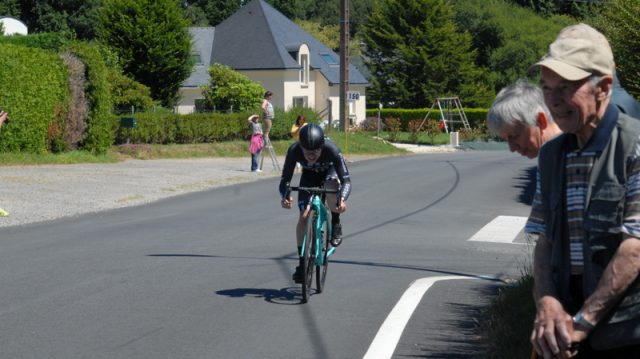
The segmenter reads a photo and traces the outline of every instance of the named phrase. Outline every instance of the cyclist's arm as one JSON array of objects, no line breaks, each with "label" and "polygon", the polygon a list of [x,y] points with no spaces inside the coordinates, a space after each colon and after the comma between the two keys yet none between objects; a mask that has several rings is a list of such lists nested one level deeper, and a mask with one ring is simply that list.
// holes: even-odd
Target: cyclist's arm
[{"label": "cyclist's arm", "polygon": [[340,189],[341,198],[346,201],[350,195],[351,189],[350,175],[347,167],[346,162],[341,152],[337,146],[331,142],[328,142],[333,156],[334,157],[333,161],[335,169],[340,181],[341,185],[341,191]]},{"label": "cyclist's arm", "polygon": [[286,197],[288,189],[287,184],[291,181],[295,169],[295,165],[297,161],[296,155],[296,151],[300,151],[297,148],[298,143],[293,143],[289,148],[285,160],[283,167],[280,184],[279,185],[279,191],[282,199]]}]

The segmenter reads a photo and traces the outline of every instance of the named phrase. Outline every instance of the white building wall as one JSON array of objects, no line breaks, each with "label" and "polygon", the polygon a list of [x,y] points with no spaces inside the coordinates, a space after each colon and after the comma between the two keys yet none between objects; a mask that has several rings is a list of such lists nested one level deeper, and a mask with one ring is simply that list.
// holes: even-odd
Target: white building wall
[{"label": "white building wall", "polygon": [[195,112],[195,99],[203,99],[202,90],[199,88],[180,88],[179,92],[180,98],[179,104],[175,107],[175,111],[180,114],[189,114]]}]

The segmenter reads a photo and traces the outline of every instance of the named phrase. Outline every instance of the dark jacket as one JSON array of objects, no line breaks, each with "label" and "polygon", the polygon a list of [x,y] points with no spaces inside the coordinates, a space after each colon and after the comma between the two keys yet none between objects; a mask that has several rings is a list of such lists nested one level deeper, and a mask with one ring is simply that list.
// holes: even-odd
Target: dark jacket
[{"label": "dark jacket", "polygon": [[[607,110],[610,116],[614,115],[619,118],[612,126],[608,139],[600,155],[596,157],[589,181],[585,202],[585,211],[583,221],[585,236],[583,240],[584,269],[583,280],[584,298],[592,294],[623,238],[620,230],[624,216],[627,176],[630,163],[629,159],[634,153],[640,134],[640,121],[618,112],[612,105]],[[561,301],[566,308],[578,307],[583,303],[571,303],[569,292],[570,265],[568,233],[566,226],[565,197],[565,160],[572,134],[563,134],[550,141],[541,148],[539,160],[540,182],[546,227],[546,235],[552,243],[551,263],[553,280]],[[624,342],[619,345],[628,345],[640,341],[640,287],[638,279],[631,286],[624,299],[597,327],[624,322],[619,329],[632,336],[631,342]],[[625,322],[632,319],[633,323]],[[606,330],[611,333],[611,327]]]}]

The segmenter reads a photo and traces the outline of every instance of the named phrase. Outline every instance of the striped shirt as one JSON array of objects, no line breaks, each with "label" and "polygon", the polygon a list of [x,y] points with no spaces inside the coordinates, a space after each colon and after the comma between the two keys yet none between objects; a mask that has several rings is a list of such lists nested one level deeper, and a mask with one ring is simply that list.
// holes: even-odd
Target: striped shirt
[{"label": "striped shirt", "polygon": [[[586,196],[590,176],[595,160],[608,140],[612,126],[608,130],[604,125],[605,131],[597,136],[594,133],[594,143],[588,143],[584,150],[576,149],[565,154],[565,202],[566,214],[569,236],[572,274],[582,274],[584,264],[583,251],[583,239],[585,234],[583,224]],[[628,168],[624,209],[622,226],[619,231],[635,237],[640,237],[640,138],[628,163]],[[544,220],[544,211],[541,200],[542,196],[540,185],[540,176],[538,171],[536,182],[536,192],[534,196],[531,213],[525,228],[526,233],[545,233],[546,227]]]}]

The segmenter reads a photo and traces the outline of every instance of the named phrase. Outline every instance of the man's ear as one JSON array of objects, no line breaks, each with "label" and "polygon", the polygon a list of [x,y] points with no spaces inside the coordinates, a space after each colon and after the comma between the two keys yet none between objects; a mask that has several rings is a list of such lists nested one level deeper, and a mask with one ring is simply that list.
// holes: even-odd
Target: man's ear
[{"label": "man's ear", "polygon": [[547,116],[544,112],[545,111],[539,111],[537,117],[537,126],[541,129],[543,130],[546,129],[549,123]]},{"label": "man's ear", "polygon": [[598,100],[601,101],[607,98],[610,92],[612,91],[613,87],[613,80],[612,76],[608,75],[606,75],[601,78],[600,82],[596,85],[597,97]]}]

